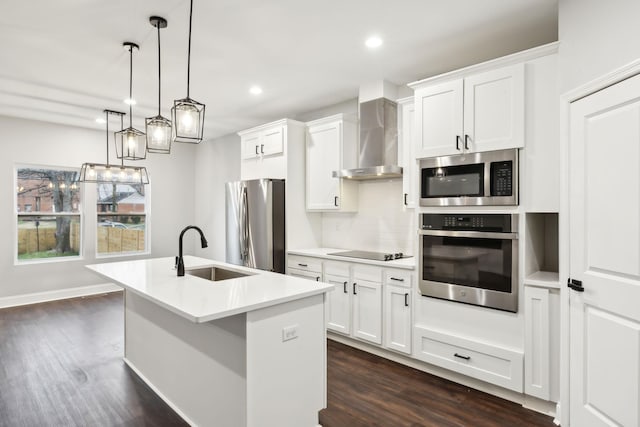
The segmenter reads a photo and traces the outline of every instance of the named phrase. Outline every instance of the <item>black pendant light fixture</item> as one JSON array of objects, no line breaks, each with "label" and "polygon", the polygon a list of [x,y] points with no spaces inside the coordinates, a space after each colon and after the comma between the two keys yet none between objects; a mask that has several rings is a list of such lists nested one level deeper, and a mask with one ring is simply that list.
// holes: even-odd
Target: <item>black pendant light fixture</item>
[{"label": "black pendant light fixture", "polygon": [[154,117],[147,118],[145,121],[146,141],[146,145],[148,153],[157,153],[168,154],[170,153],[172,134],[172,128],[171,121],[161,115],[161,67],[160,28],[167,28],[167,22],[163,17],[153,16],[149,18],[151,25],[157,29],[158,51],[158,114]]},{"label": "black pendant light fixture", "polygon": [[205,105],[198,102],[190,98],[190,65],[191,43],[192,24],[193,8],[193,0],[191,0],[190,5],[189,28],[189,33],[187,71],[187,94],[186,98],[175,100],[172,109],[172,127],[173,141],[187,143],[201,143],[203,136]]},{"label": "black pendant light fixture", "polygon": [[124,113],[105,109],[106,135],[106,149],[107,159],[106,163],[84,163],[81,167],[78,182],[126,184],[148,184],[149,182],[147,171],[145,167],[131,166],[125,166],[123,159],[120,165],[113,165],[109,163],[109,115],[119,116],[122,130]]},{"label": "black pendant light fixture", "polygon": [[133,54],[134,49],[139,49],[138,44],[131,42],[123,42],[124,49],[129,50],[130,58],[129,100],[128,98],[129,108],[129,114],[130,124],[128,128],[115,132],[116,154],[119,159],[134,160],[141,160],[146,158],[146,142],[145,133],[132,127],[132,106],[134,102],[132,92]]}]

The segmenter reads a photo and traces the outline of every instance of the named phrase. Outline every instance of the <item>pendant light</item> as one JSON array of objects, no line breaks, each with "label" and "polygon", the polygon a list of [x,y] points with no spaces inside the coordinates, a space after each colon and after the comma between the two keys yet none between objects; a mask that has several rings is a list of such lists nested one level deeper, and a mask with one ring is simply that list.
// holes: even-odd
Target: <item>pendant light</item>
[{"label": "pendant light", "polygon": [[174,142],[195,143],[200,143],[203,138],[204,117],[205,111],[205,105],[198,102],[190,98],[190,65],[191,43],[193,4],[193,0],[191,0],[190,6],[188,46],[187,77],[187,94],[186,98],[175,100],[172,110],[172,131]]},{"label": "pendant light", "polygon": [[107,160],[105,164],[99,163],[84,163],[81,167],[78,182],[130,184],[148,184],[149,182],[147,171],[145,167],[131,166],[124,166],[124,160],[121,161],[121,166],[109,164],[109,115],[115,115],[120,117],[121,129],[123,128],[123,117],[126,113],[105,109],[106,135],[106,148]]},{"label": "pendant light", "polygon": [[119,159],[134,160],[142,160],[146,158],[146,142],[145,133],[132,127],[132,106],[134,102],[132,92],[133,52],[134,49],[139,49],[138,45],[132,42],[123,42],[124,48],[128,50],[130,55],[130,66],[129,97],[128,101],[129,105],[129,115],[130,123],[128,128],[115,132],[116,154]]},{"label": "pendant light", "polygon": [[158,112],[157,116],[146,119],[145,124],[147,151],[150,153],[157,153],[168,154],[170,153],[172,134],[172,129],[171,120],[164,118],[161,114],[161,60],[160,37],[160,28],[167,28],[167,21],[161,17],[153,16],[148,19],[152,26],[157,28],[158,52]]}]

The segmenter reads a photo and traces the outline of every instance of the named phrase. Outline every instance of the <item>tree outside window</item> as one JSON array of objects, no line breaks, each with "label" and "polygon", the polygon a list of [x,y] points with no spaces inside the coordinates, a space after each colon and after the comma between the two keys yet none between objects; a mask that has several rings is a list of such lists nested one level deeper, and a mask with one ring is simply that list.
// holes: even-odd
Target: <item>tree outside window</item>
[{"label": "tree outside window", "polygon": [[17,232],[18,236],[17,253],[18,262],[23,261],[74,256],[80,256],[80,225],[81,221],[80,208],[80,189],[76,182],[78,175],[78,170],[58,168],[20,167],[16,169],[16,182]]}]

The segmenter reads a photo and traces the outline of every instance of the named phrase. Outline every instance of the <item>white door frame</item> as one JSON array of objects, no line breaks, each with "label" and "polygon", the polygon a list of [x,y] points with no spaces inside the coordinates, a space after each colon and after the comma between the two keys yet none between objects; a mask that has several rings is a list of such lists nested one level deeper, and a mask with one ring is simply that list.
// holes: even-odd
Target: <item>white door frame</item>
[{"label": "white door frame", "polygon": [[560,256],[559,273],[561,289],[560,294],[561,311],[560,348],[560,405],[558,417],[562,426],[570,426],[570,380],[569,375],[570,349],[569,332],[570,328],[569,291],[563,280],[569,277],[569,246],[570,238],[568,216],[569,218],[569,151],[570,107],[571,103],[640,73],[640,58],[561,95],[560,100],[560,178],[561,190],[559,216],[559,247]]}]

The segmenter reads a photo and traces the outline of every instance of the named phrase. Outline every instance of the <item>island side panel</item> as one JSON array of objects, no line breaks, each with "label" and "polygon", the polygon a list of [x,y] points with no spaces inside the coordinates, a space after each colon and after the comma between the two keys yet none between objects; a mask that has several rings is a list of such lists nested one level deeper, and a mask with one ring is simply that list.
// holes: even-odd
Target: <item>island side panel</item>
[{"label": "island side panel", "polygon": [[[326,336],[324,310],[324,294],[317,295],[247,313],[247,426],[252,427],[268,426],[289,427],[314,427],[318,425],[318,412],[326,405]],[[293,328],[297,337],[289,339],[286,335],[290,336]]]},{"label": "island side panel", "polygon": [[242,314],[206,323],[194,323],[130,292],[125,291],[125,361],[141,376],[143,380],[191,425],[200,426],[246,426],[246,336],[245,332],[246,316]]}]

